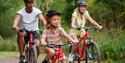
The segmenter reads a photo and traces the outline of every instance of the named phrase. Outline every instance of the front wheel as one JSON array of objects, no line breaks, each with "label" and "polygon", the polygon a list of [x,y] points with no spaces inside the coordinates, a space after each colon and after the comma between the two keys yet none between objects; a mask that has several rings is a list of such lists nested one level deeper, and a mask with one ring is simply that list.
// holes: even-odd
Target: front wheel
[{"label": "front wheel", "polygon": [[33,47],[33,63],[38,63],[37,60],[37,49],[35,44]]},{"label": "front wheel", "polygon": [[101,59],[100,52],[100,50],[96,42],[94,41],[90,41],[92,42],[88,42],[85,54],[85,63],[100,63]]}]

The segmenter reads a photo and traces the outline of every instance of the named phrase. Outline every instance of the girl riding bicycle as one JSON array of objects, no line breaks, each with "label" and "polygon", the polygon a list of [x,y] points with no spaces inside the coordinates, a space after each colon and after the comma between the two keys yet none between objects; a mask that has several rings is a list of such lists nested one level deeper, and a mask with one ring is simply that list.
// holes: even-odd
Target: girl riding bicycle
[{"label": "girl riding bicycle", "polygon": [[[83,37],[85,33],[85,30],[83,29],[79,30],[78,28],[83,27],[85,26],[86,20],[87,18],[91,23],[92,24],[97,27],[99,28],[97,29],[101,29],[103,27],[101,26],[97,23],[95,22],[97,21],[93,20],[89,14],[89,13],[86,9],[86,2],[84,1],[79,1],[78,4],[77,8],[75,9],[72,15],[71,22],[72,20],[71,27],[72,27],[70,31],[72,38],[78,41],[78,37],[80,37],[81,33]],[[77,46],[74,45],[72,48],[72,51],[69,55],[69,60],[72,61],[73,61],[73,57],[75,53],[76,49],[77,51]]]},{"label": "girl riding bicycle", "polygon": [[[64,30],[60,25],[61,20],[60,16],[60,12],[58,12],[54,10],[49,10],[51,11],[48,11],[46,15],[47,19],[47,21],[46,30],[45,28],[42,35],[42,39],[41,42],[42,40],[42,45],[52,44],[57,45],[61,45],[62,43],[61,39],[62,37],[63,36],[73,42],[77,42],[73,40]],[[51,60],[53,56],[57,53],[58,49],[58,48],[55,47],[55,49],[49,47],[45,47],[46,56],[43,62],[42,60],[42,63],[48,63],[49,61],[50,60]],[[65,58],[64,54],[62,54],[59,59],[59,60],[63,60]],[[56,48],[56,52],[55,50]]]}]

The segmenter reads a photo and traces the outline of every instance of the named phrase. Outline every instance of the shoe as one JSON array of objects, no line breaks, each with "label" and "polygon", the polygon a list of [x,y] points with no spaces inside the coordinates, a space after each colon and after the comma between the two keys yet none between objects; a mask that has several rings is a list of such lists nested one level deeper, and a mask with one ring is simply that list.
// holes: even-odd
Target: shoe
[{"label": "shoe", "polygon": [[88,58],[89,60],[93,60],[93,58],[91,54],[89,52]]},{"label": "shoe", "polygon": [[48,63],[50,62],[45,60],[45,59],[41,62],[44,63]]},{"label": "shoe", "polygon": [[70,53],[68,58],[70,62],[73,61],[74,55],[75,54]]},{"label": "shoe", "polygon": [[25,58],[25,56],[21,55],[19,59],[21,61],[19,62],[24,62]]}]

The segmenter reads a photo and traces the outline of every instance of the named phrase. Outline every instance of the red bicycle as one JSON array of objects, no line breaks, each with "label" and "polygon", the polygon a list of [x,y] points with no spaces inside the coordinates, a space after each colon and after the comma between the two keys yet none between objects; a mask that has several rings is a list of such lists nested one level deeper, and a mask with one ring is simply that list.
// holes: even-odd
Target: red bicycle
[{"label": "red bicycle", "polygon": [[45,47],[49,47],[52,48],[56,51],[54,48],[59,48],[58,51],[53,58],[52,57],[51,63],[67,63],[63,61],[65,60],[63,59],[60,60],[60,56],[64,55],[63,54],[63,52],[62,47],[71,43],[66,43],[68,44],[58,45],[53,44],[49,44]]},{"label": "red bicycle", "polygon": [[[92,29],[96,29],[98,28],[88,27],[82,27],[77,29],[81,30],[79,29],[84,29],[85,31],[85,35],[81,37],[80,38],[79,42],[81,42],[77,45],[78,47],[77,51],[77,55],[74,57],[73,62],[73,63],[77,61],[79,63],[84,63],[83,59],[84,61],[85,59],[85,63],[91,62],[94,63],[100,63],[101,58],[100,55],[100,50],[97,44],[97,42],[90,38],[88,30]],[[84,43],[80,44],[82,41]],[[82,47],[79,46],[82,45]],[[85,53],[85,57],[84,55]],[[84,60],[83,58],[84,56]],[[70,49],[71,51],[71,48]],[[72,63],[72,62],[71,61],[71,63]]]},{"label": "red bicycle", "polygon": [[25,42],[26,44],[25,55],[26,53],[25,58],[25,63],[38,63],[37,59],[38,57],[36,56],[38,56],[37,52],[37,48],[35,43],[34,40],[34,33],[37,32],[43,32],[39,30],[37,31],[28,31],[24,29],[23,29],[19,31],[22,32],[26,32],[27,37],[25,37]]}]

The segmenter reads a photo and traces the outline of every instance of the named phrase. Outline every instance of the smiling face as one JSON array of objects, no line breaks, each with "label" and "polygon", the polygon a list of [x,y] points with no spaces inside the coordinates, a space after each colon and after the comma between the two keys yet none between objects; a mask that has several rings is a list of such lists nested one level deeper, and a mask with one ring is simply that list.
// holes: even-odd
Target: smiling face
[{"label": "smiling face", "polygon": [[33,2],[33,0],[28,0],[25,2],[26,10],[28,13],[32,12]]},{"label": "smiling face", "polygon": [[58,27],[61,20],[60,16],[56,15],[55,15],[51,17],[50,20],[50,24],[55,27]]},{"label": "smiling face", "polygon": [[85,11],[85,6],[79,6],[79,11],[82,15]]}]

